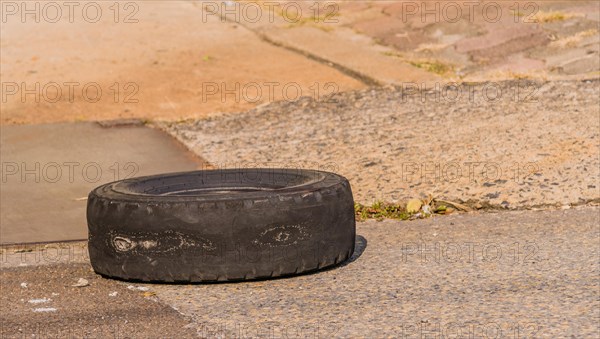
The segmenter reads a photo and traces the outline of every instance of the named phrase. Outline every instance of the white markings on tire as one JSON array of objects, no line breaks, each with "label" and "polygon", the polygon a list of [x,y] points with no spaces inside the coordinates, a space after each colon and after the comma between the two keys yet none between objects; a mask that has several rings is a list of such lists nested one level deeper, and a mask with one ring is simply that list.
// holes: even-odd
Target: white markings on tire
[{"label": "white markings on tire", "polygon": [[120,252],[124,252],[128,251],[132,249],[136,246],[136,243],[132,242],[130,239],[122,237],[114,237],[113,240],[113,244],[116,250]]}]

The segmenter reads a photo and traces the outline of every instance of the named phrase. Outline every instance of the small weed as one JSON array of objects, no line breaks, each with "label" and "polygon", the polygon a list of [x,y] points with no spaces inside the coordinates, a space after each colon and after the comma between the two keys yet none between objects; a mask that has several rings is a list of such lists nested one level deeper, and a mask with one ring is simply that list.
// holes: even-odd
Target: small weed
[{"label": "small weed", "polygon": [[599,32],[595,29],[591,29],[585,31],[579,32],[574,35],[555,40],[550,43],[550,47],[559,48],[575,47],[579,43],[585,38],[595,35]]},{"label": "small weed", "polygon": [[520,79],[518,80],[529,79],[530,77],[531,76],[525,73],[522,73],[510,71],[507,71],[503,74],[507,77],[511,79]]},{"label": "small weed", "polygon": [[[435,214],[449,214],[453,213],[457,210],[467,211],[471,211],[471,208],[460,203],[442,200],[439,200],[430,195],[428,199],[421,200],[417,199],[413,199],[406,203],[388,203],[380,201],[376,201],[369,206],[358,203],[354,205],[356,221],[364,221],[368,219],[374,219],[378,221],[385,219],[410,220],[428,218]],[[408,206],[415,200],[423,204],[416,208],[414,202],[412,207]],[[415,210],[409,212],[411,207]]]},{"label": "small weed", "polygon": [[400,204],[395,204],[385,203],[380,201],[376,201],[370,206],[363,205],[355,202],[355,213],[357,221],[363,221],[369,219],[383,220],[387,218],[392,219],[408,220],[413,214],[407,212],[404,206]]},{"label": "small weed", "polygon": [[414,66],[439,75],[443,75],[453,70],[453,67],[449,65],[442,63],[438,61],[410,61],[410,64]]},{"label": "small weed", "polygon": [[340,17],[340,14],[336,12],[332,12],[324,10],[316,16],[314,15],[303,17],[295,12],[288,13],[288,11],[278,10],[278,15],[282,17],[288,24],[285,28],[293,28],[303,26],[308,26],[316,28],[321,30],[325,32],[331,32],[334,28],[331,24],[339,23],[337,17]]},{"label": "small weed", "polygon": [[549,12],[539,11],[533,16],[533,20],[536,22],[543,23],[549,23],[559,21],[563,21],[570,18],[574,16],[573,14],[568,14],[556,11]]},{"label": "small weed", "polygon": [[385,51],[381,53],[386,56],[398,58],[403,58],[403,55],[399,53],[390,51]]}]

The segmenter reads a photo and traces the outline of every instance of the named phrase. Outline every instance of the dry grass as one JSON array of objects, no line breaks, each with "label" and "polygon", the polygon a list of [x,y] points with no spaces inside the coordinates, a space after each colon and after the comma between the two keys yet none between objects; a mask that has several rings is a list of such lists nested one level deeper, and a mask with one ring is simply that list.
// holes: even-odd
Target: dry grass
[{"label": "dry grass", "polygon": [[598,34],[598,30],[594,29],[590,29],[585,31],[579,32],[574,35],[558,39],[550,43],[549,47],[561,49],[565,48],[574,47],[582,40],[587,37],[589,37]]},{"label": "dry grass", "polygon": [[558,11],[539,11],[532,16],[532,20],[535,22],[542,23],[548,23],[566,20],[575,16],[575,14],[565,13]]},{"label": "dry grass", "polygon": [[371,204],[373,205],[368,206],[357,203],[355,205],[355,213],[357,221],[363,221],[369,219],[383,220],[384,219],[393,219],[408,220],[413,215],[407,212],[405,207],[400,204],[394,204],[378,201]]},{"label": "dry grass", "polygon": [[409,212],[408,207],[406,203],[388,203],[380,201],[376,201],[370,205],[363,205],[355,202],[355,217],[357,221],[364,221],[370,219],[374,219],[380,221],[384,219],[410,220],[428,218],[435,214],[450,214],[457,210],[470,210],[470,208],[459,203],[433,199],[430,195],[430,198],[421,201],[422,205],[419,208]]},{"label": "dry grass", "polygon": [[436,60],[416,60],[408,62],[413,66],[426,70],[426,71],[440,75],[444,75],[453,71],[454,67]]}]

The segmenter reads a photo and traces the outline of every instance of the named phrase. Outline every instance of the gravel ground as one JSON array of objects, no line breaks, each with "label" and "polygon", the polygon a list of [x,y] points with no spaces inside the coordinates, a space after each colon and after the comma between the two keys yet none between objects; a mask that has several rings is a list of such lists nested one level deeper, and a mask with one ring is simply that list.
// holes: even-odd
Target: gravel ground
[{"label": "gravel ground", "polygon": [[[186,318],[167,305],[158,303],[154,293],[137,289],[132,285],[103,278],[93,272],[89,264],[57,264],[11,268],[3,268],[0,272],[2,292],[0,296],[1,313],[0,318],[2,325],[0,333],[1,338],[190,338],[195,336],[195,331],[186,326],[190,323]],[[88,286],[74,287],[80,278],[86,279]]]},{"label": "gravel ground", "polygon": [[[369,203],[376,199],[395,201],[428,194],[449,199],[480,201],[509,208],[580,204],[600,198],[599,176],[600,80],[550,82],[534,82],[521,80],[486,84],[465,84],[460,88],[461,97],[450,101],[459,91],[448,86],[446,91],[413,92],[409,86],[380,88],[337,94],[326,100],[316,101],[305,96],[294,102],[284,101],[273,103],[247,112],[178,123],[159,123],[168,131],[205,159],[218,167],[307,167],[336,171],[350,179],[357,202]],[[426,85],[430,90],[436,85]]]}]

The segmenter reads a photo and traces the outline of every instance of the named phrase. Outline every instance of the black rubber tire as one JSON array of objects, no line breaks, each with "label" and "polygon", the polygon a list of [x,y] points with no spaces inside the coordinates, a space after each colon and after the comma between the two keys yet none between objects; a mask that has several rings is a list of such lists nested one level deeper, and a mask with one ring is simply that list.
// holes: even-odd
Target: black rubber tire
[{"label": "black rubber tire", "polygon": [[127,179],[103,185],[93,190],[88,196],[87,217],[89,233],[89,255],[94,271],[104,276],[128,280],[155,282],[208,282],[262,279],[299,274],[338,264],[348,259],[354,251],[355,237],[354,203],[349,182],[340,175],[320,171],[292,169],[228,169],[223,170],[186,172]]}]

